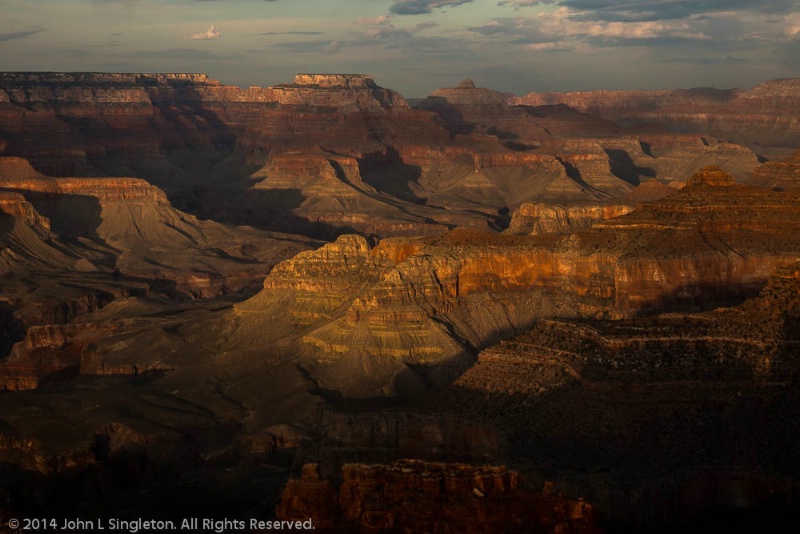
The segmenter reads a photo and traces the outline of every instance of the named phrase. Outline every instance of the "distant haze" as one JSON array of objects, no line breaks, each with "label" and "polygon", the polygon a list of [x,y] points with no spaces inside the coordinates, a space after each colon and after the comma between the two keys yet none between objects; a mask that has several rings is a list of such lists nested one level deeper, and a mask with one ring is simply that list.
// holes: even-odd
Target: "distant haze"
[{"label": "distant haze", "polygon": [[265,86],[291,81],[296,72],[359,72],[372,74],[379,85],[397,90],[407,97],[423,97],[438,87],[455,85],[468,76],[478,85],[517,94],[533,91],[567,91],[601,89],[648,89],[707,86],[747,88],[767,79],[800,76],[800,0],[669,0],[301,0],[31,0],[0,0],[0,70],[148,72],[204,72],[228,84]]}]

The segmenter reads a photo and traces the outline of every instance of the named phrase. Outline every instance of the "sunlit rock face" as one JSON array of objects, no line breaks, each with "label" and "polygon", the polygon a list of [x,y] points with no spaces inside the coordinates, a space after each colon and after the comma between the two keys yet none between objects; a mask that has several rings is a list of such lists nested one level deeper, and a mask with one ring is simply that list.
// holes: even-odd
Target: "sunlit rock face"
[{"label": "sunlit rock face", "polygon": [[[406,364],[435,367],[448,362],[454,370],[465,364],[468,355],[545,317],[628,317],[660,310],[713,306],[755,295],[776,268],[795,261],[800,251],[800,216],[796,194],[775,192],[738,184],[725,172],[709,166],[694,175],[683,189],[660,200],[644,203],[623,216],[595,219],[590,230],[567,235],[505,236],[458,230],[441,237],[386,239],[373,247],[363,238],[348,235],[316,251],[304,253],[276,267],[259,295],[237,306],[237,312],[253,321],[277,321],[318,361],[309,365],[321,384],[360,395],[383,381],[382,392]],[[382,372],[354,373],[355,367],[381,366]]]}]

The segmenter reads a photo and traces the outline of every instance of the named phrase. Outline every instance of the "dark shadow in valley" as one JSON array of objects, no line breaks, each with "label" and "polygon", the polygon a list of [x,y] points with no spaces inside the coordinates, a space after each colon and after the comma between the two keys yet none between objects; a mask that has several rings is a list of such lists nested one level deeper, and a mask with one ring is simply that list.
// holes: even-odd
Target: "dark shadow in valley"
[{"label": "dark shadow in valley", "polygon": [[8,357],[14,344],[24,339],[25,328],[23,323],[14,314],[16,308],[5,302],[0,302],[0,359],[4,359]]},{"label": "dark shadow in valley", "polygon": [[27,201],[31,203],[38,212],[50,220],[51,230],[55,233],[69,237],[83,237],[98,240],[97,229],[102,221],[100,214],[102,210],[97,197],[81,195],[48,193],[8,188],[4,188],[4,190],[16,192],[24,196]]},{"label": "dark shadow in valley", "polygon": [[637,306],[635,317],[649,316],[658,313],[684,311],[689,312],[708,311],[719,307],[739,305],[746,300],[758,296],[766,283],[765,279],[746,282],[713,284],[703,283],[688,284],[663,293],[652,299],[640,302]]},{"label": "dark shadow in valley", "polygon": [[617,149],[603,149],[609,158],[609,161],[612,174],[632,185],[640,185],[642,176],[654,179],[656,175],[655,170],[649,167],[642,167],[637,165],[631,157],[625,150]]},{"label": "dark shadow in valley", "polygon": [[330,221],[298,215],[293,211],[302,205],[306,198],[300,189],[268,189],[254,188],[239,190],[220,200],[221,205],[215,218],[217,221],[239,225],[247,225],[262,229],[303,235],[318,239],[329,241],[345,234],[364,234],[346,224],[338,225]]},{"label": "dark shadow in valley", "polygon": [[[404,162],[396,149],[392,147],[387,147],[386,154],[369,154],[365,157],[358,159],[359,173],[363,181],[379,191],[404,201],[416,204],[425,204],[427,200],[416,195],[412,188],[412,184],[418,184],[422,171],[420,165],[409,165]],[[337,170],[337,175],[345,175],[337,162],[331,160],[331,165]]]},{"label": "dark shadow in valley", "polygon": [[443,119],[445,127],[448,131],[452,140],[458,135],[467,135],[475,131],[476,124],[466,121],[462,113],[444,97],[433,96],[429,96],[418,103],[414,108],[435,112]]}]

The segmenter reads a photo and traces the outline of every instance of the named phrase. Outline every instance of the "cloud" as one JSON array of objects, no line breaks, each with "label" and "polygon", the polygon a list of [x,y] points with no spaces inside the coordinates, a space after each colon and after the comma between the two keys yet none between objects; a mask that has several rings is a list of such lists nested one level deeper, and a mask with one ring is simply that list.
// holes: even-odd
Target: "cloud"
[{"label": "cloud", "polygon": [[537,5],[546,4],[554,4],[558,0],[505,0],[498,2],[497,6],[506,6],[513,7],[515,10],[524,7],[529,7]]},{"label": "cloud", "polygon": [[0,42],[7,41],[24,38],[45,31],[45,28],[38,27],[27,30],[14,32],[0,32]]},{"label": "cloud", "polygon": [[488,21],[480,26],[470,28],[470,30],[494,40],[523,45],[532,50],[561,50],[579,47],[602,47],[640,45],[644,44],[655,45],[684,41],[710,40],[711,36],[693,25],[691,21],[676,20],[658,21],[592,21],[579,17],[568,8],[560,7],[553,11],[540,13],[536,16],[530,17],[499,18]]},{"label": "cloud", "polygon": [[394,4],[390,7],[390,12],[399,15],[418,15],[431,13],[433,9],[451,6],[455,7],[463,4],[472,2],[472,0],[396,0]]},{"label": "cloud", "polygon": [[220,38],[221,32],[221,28],[217,27],[218,26],[212,24],[210,28],[204,32],[199,33],[191,35],[185,37],[186,39],[195,40],[215,40]]},{"label": "cloud", "polygon": [[419,32],[438,26],[438,23],[431,21],[419,23],[414,26],[407,28],[399,28],[395,26],[392,15],[384,15],[374,18],[365,18],[356,20],[354,23],[365,28],[364,35],[371,39],[407,38]]},{"label": "cloud", "polygon": [[757,2],[749,0],[647,0],[562,0],[560,4],[573,10],[578,14],[585,16],[587,20],[616,21],[640,21],[678,19],[696,16],[709,13],[740,11],[755,13],[791,13],[797,11],[797,4],[795,0],[761,0]]},{"label": "cloud", "polygon": [[340,42],[335,40],[329,43],[325,46],[323,48],[324,53],[333,54],[337,53],[340,49]]}]

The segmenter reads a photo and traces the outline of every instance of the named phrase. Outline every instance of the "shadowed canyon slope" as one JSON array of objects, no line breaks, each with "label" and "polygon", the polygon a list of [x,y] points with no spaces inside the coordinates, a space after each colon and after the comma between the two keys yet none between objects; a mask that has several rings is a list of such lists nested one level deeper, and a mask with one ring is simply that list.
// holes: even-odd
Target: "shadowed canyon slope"
[{"label": "shadowed canyon slope", "polygon": [[706,133],[748,145],[796,147],[800,139],[800,125],[797,112],[800,107],[800,79],[783,79],[765,82],[750,90],[701,88],[685,90],[637,91],[596,91],[561,93],[530,93],[522,97],[509,97],[510,103],[536,106],[565,104],[580,111],[614,121],[622,126],[637,125],[660,125],[668,131]]},{"label": "shadowed canyon slope", "polygon": [[103,517],[207,515],[313,520],[318,530],[503,531],[575,532],[667,532],[735,525],[771,527],[800,501],[796,418],[798,399],[797,265],[800,260],[800,196],[795,112],[800,94],[795,80],[770,81],[754,89],[507,95],[464,81],[413,103],[359,74],[298,74],[292,83],[243,90],[197,74],[0,73],[0,390],[0,495],[0,517],[74,513],[76,506]]},{"label": "shadowed canyon slope", "polygon": [[508,222],[508,213],[525,201],[570,201],[596,202],[625,195],[643,179],[684,180],[703,165],[716,164],[743,179],[759,163],[754,153],[746,148],[710,137],[699,129],[697,135],[626,134],[618,124],[563,106],[510,105],[507,96],[465,82],[456,88],[439,90],[413,108],[397,93],[377,86],[368,75],[298,75],[294,82],[266,88],[242,89],[224,85],[203,75],[6,73],[0,76],[0,151],[29,159],[37,170],[56,176],[140,176],[166,191],[177,207],[205,217],[328,238],[354,231],[385,236],[433,234],[458,226],[503,228]]}]

